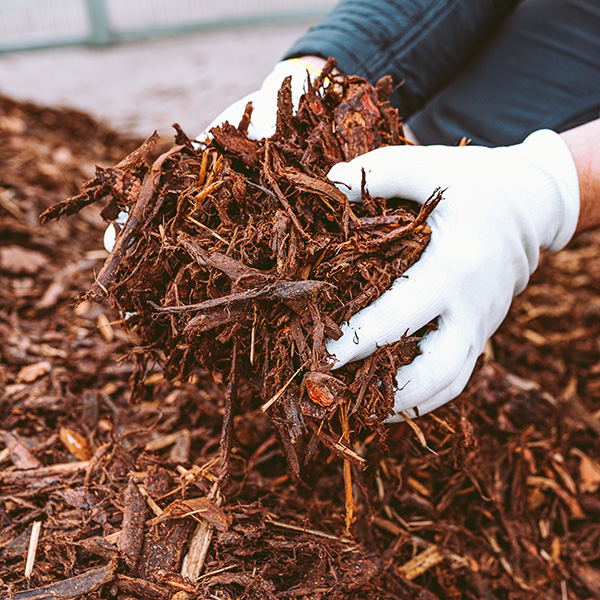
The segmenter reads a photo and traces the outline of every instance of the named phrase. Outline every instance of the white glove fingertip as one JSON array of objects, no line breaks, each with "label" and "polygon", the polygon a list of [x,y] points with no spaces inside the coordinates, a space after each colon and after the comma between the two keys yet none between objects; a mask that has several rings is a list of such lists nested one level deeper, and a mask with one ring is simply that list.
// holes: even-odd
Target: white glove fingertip
[{"label": "white glove fingertip", "polygon": [[424,414],[451,400],[460,394],[466,385],[475,365],[478,355],[468,343],[469,336],[461,335],[462,327],[447,323],[441,318],[438,330],[429,333],[421,343],[421,353],[411,364],[399,369],[397,376],[398,389],[395,399],[395,411],[399,413],[415,408],[415,414]]},{"label": "white glove fingertip", "polygon": [[110,223],[105,230],[103,238],[103,244],[107,252],[111,252],[115,244],[116,240],[117,230],[115,225]]},{"label": "white glove fingertip", "polygon": [[335,165],[331,168],[327,176],[334,184],[341,191],[347,196],[350,202],[359,202],[362,198],[361,190],[362,170],[357,171],[351,164],[342,162]]},{"label": "white glove fingertip", "polygon": [[106,250],[110,253],[114,247],[119,230],[119,226],[123,226],[126,222],[128,217],[128,212],[124,211],[120,211],[118,215],[114,222],[109,224],[105,230],[103,238],[103,244]]},{"label": "white glove fingertip", "polygon": [[361,341],[362,331],[362,327],[349,324],[342,326],[343,336],[337,340],[330,340],[327,345],[327,350],[334,360],[334,364],[333,369],[338,369],[346,364],[366,357],[373,353],[377,348],[376,343],[371,338],[367,341]]}]

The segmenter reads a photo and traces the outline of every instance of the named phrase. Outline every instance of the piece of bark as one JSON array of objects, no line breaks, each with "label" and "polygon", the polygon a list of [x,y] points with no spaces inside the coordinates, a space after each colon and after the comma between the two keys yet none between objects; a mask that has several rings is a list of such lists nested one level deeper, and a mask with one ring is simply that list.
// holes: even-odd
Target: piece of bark
[{"label": "piece of bark", "polygon": [[41,468],[42,464],[36,456],[24,446],[17,436],[7,431],[2,431],[0,434],[6,447],[10,453],[10,460],[17,469],[24,469],[24,470]]},{"label": "piece of bark", "polygon": [[[96,178],[83,184],[83,192],[76,196],[55,204],[41,214],[40,219],[41,223],[44,224],[52,220],[77,213],[84,207],[93,203],[107,196],[110,192],[110,188],[103,179]],[[159,137],[156,131],[150,136],[149,136],[141,146],[118,163],[114,168],[124,171],[128,171],[140,167],[145,161],[156,145]]]},{"label": "piece of bark", "polygon": [[112,562],[103,567],[90,570],[80,575],[39,588],[12,593],[7,597],[11,600],[44,600],[75,599],[95,591],[104,585],[113,581],[116,568],[116,562]]},{"label": "piece of bark", "polygon": [[144,526],[147,511],[145,499],[134,482],[130,480],[123,494],[123,502],[124,506],[123,513],[122,529],[117,544],[120,553],[124,561],[133,573],[137,573],[137,564],[141,552],[144,539]]},{"label": "piece of bark", "polygon": [[142,598],[149,600],[168,600],[173,596],[173,591],[156,583],[144,579],[129,577],[125,575],[119,574],[116,579],[117,585],[120,590],[135,597]]}]

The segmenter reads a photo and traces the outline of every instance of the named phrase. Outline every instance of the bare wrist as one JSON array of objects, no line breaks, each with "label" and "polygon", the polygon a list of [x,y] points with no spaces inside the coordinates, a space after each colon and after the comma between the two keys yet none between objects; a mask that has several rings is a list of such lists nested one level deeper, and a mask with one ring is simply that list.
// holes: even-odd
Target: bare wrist
[{"label": "bare wrist", "polygon": [[576,168],[579,182],[580,202],[580,211],[577,232],[600,226],[600,119],[588,123],[567,131],[560,134],[570,151]]}]

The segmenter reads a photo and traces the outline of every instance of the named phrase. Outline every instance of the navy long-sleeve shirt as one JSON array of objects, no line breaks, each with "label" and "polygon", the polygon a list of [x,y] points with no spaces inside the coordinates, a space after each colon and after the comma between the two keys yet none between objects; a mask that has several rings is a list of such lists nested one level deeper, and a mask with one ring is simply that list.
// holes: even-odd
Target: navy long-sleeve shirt
[{"label": "navy long-sleeve shirt", "polygon": [[401,114],[408,116],[416,111],[460,70],[499,25],[519,0],[342,0],[327,17],[309,31],[290,49],[286,58],[305,55],[334,56],[342,73],[360,75],[374,82],[384,75],[392,75],[396,84],[401,84],[394,93],[393,101],[400,109]]},{"label": "navy long-sleeve shirt", "polygon": [[334,56],[343,73],[360,75],[374,83],[382,76],[391,74],[396,85],[391,100],[422,143],[457,143],[464,135],[480,145],[499,145],[517,143],[536,129],[547,128],[561,131],[600,117],[600,0],[342,0],[330,14],[298,40],[287,54],[286,58],[305,55]]}]

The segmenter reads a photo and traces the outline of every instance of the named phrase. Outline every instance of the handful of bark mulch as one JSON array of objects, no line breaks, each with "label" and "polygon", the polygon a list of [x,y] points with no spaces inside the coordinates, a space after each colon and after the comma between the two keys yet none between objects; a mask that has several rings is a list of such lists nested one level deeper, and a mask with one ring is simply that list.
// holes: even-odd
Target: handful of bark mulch
[{"label": "handful of bark mulch", "polygon": [[249,105],[239,126],[227,123],[211,131],[213,138],[206,146],[192,142],[178,127],[177,145],[149,166],[145,163],[156,142],[156,134],[112,169],[97,169],[96,178],[85,184],[82,193],[45,211],[42,222],[73,213],[94,201],[108,199],[103,215],[110,220],[126,209],[130,215],[87,298],[110,301],[130,316],[126,321],[140,336],[136,382],[142,382],[150,365],[158,361],[171,379],[187,380],[200,365],[227,382],[226,408],[221,443],[221,477],[228,472],[233,408],[237,399],[260,394],[262,405],[277,429],[293,472],[299,475],[301,460],[308,461],[321,442],[349,462],[364,463],[348,443],[350,432],[367,426],[378,431],[393,409],[396,371],[416,356],[418,337],[407,337],[367,358],[332,373],[325,343],[342,335],[339,325],[377,298],[418,259],[430,236],[425,220],[440,199],[439,192],[417,212],[406,201],[371,198],[363,183],[363,202],[351,206],[345,195],[325,176],[331,166],[379,147],[405,143],[397,113],[388,102],[392,80],[382,79],[375,88],[359,77],[333,77],[334,61],[330,61],[293,112],[289,77],[282,85],[278,98],[277,126],[275,136],[257,142],[246,137],[253,106]]}]

